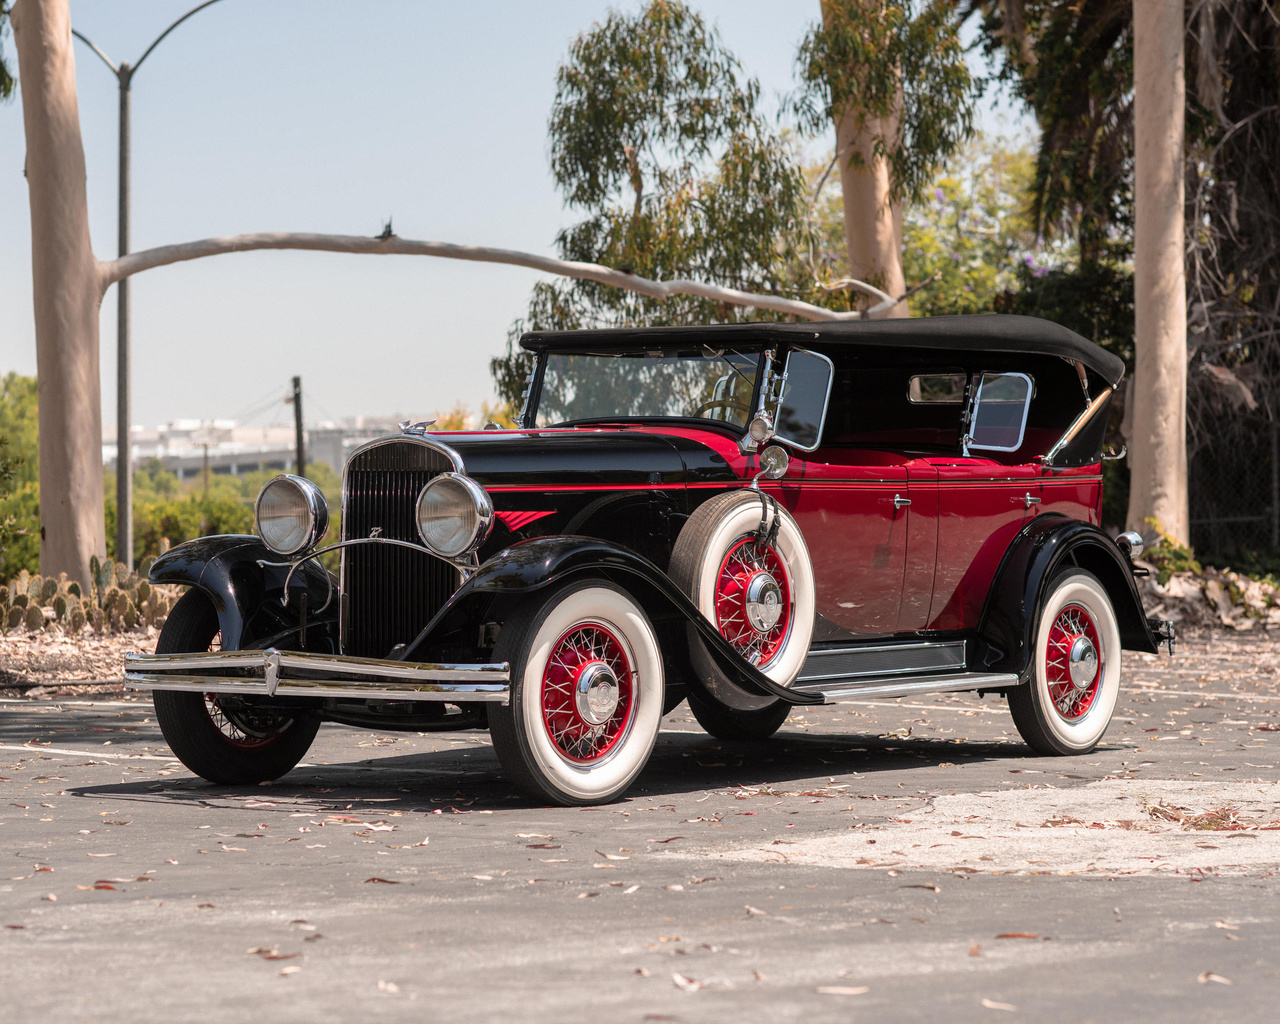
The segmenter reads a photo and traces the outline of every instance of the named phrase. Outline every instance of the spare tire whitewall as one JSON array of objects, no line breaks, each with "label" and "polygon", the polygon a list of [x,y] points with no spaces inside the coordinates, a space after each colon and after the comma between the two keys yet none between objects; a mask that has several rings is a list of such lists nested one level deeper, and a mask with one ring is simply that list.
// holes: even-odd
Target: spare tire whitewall
[{"label": "spare tire whitewall", "polygon": [[[811,559],[798,523],[778,503],[768,499],[766,517],[770,524],[776,515],[778,528],[764,548],[756,543],[762,517],[762,495],[752,489],[718,495],[697,508],[681,531],[673,550],[669,574],[705,616],[742,656],[778,685],[788,686],[797,678],[808,654],[815,618],[815,587]],[[694,627],[688,628],[692,666],[708,690],[725,706],[744,711],[759,710],[776,702],[776,698],[748,694],[721,671]]]},{"label": "spare tire whitewall", "polygon": [[1070,570],[1056,577],[1050,584],[1037,615],[1034,658],[1028,682],[1009,691],[1010,710],[1023,739],[1038,753],[1049,755],[1085,754],[1095,748],[1109,725],[1119,693],[1121,673],[1121,641],[1118,623],[1110,598],[1098,579],[1084,570]]},{"label": "spare tire whitewall", "polygon": [[662,716],[665,688],[662,660],[654,630],[642,608],[625,592],[604,580],[584,580],[537,595],[521,604],[503,625],[494,657],[511,665],[510,705],[490,709],[490,726],[495,750],[508,776],[528,796],[567,805],[603,803],[617,798],[636,780],[653,750]]}]

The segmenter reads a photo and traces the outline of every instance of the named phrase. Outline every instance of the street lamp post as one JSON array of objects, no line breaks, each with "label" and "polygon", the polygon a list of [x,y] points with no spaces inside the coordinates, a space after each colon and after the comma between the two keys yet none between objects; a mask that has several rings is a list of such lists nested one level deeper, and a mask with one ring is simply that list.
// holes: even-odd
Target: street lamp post
[{"label": "street lamp post", "polygon": [[[117,285],[117,512],[116,544],[117,560],[133,568],[132,518],[132,472],[130,431],[131,409],[129,318],[129,280],[125,277]],[[73,27],[72,34],[91,48],[118,78],[119,90],[118,256],[125,256],[130,250],[130,177],[131,173],[130,102],[132,77],[158,44],[181,23],[219,0],[205,0],[172,23],[150,45],[136,63],[121,62],[118,66],[108,58],[102,50]]]}]

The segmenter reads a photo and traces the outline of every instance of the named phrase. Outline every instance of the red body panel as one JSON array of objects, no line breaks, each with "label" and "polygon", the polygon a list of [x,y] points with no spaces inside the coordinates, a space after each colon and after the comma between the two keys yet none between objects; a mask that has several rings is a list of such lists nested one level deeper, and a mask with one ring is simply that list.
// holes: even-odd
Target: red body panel
[{"label": "red body panel", "polygon": [[[830,447],[807,454],[790,450],[791,465],[783,481],[761,483],[798,521],[813,559],[818,613],[839,628],[865,637],[924,631],[975,630],[1001,560],[1027,519],[1050,512],[1098,525],[1101,500],[1100,465],[1049,471],[1037,463],[1008,465],[980,456],[912,456],[885,451]],[[715,453],[719,479],[628,485],[627,490],[686,491],[693,506],[696,494],[747,486],[758,471],[758,456],[742,453],[735,440],[714,429],[655,424],[627,426],[626,432],[654,434],[696,442]],[[542,484],[534,488],[496,485],[494,491],[582,492],[614,489],[616,485]],[[895,506],[894,498],[909,499],[910,504]],[[600,433],[614,433],[618,428],[593,428]]]},{"label": "red body panel", "polygon": [[907,554],[909,508],[895,506],[894,498],[908,499],[908,480],[903,457],[886,453],[831,449],[814,453],[802,463],[795,458],[787,477],[800,476],[799,495],[792,511],[801,527],[813,561],[818,612],[832,623],[856,633],[882,635],[897,630]]}]

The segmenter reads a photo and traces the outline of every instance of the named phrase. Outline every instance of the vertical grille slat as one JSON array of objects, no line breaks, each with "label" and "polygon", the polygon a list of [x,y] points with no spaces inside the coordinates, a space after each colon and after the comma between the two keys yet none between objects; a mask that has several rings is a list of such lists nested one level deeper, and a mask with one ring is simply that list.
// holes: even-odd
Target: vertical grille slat
[{"label": "vertical grille slat", "polygon": [[[448,598],[457,584],[456,569],[440,559],[392,545],[356,545],[344,550],[342,569],[343,653],[361,657],[385,657],[396,644],[410,642]],[[418,543],[414,505],[422,487],[433,477],[454,467],[446,454],[414,441],[396,439],[368,448],[352,457],[344,478],[346,512],[342,526],[342,540],[367,537],[376,526],[384,537]]]}]

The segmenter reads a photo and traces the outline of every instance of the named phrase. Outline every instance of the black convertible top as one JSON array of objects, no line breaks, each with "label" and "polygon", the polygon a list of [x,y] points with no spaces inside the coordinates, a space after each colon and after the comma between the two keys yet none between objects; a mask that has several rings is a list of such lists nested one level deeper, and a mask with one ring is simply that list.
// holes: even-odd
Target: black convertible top
[{"label": "black convertible top", "polygon": [[915,318],[831,321],[796,323],[760,322],[716,325],[529,332],[521,337],[521,347],[533,351],[627,351],[704,344],[715,346],[753,347],[769,344],[865,344],[874,346],[1054,355],[1081,362],[1114,386],[1124,375],[1124,361],[1067,328],[1046,319],[1018,315],[982,314]]}]

